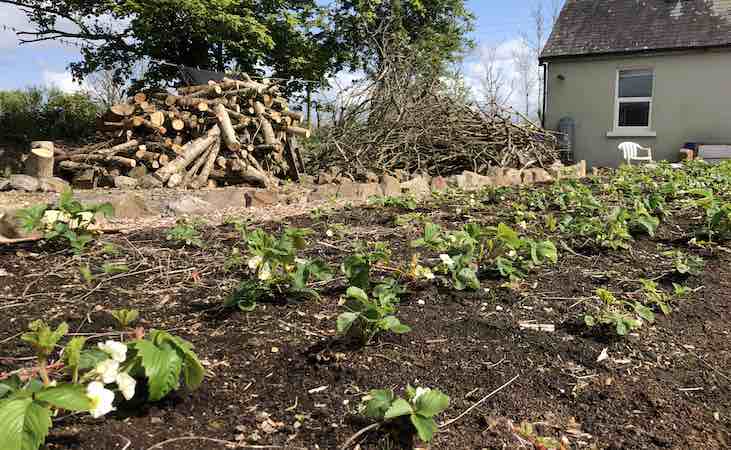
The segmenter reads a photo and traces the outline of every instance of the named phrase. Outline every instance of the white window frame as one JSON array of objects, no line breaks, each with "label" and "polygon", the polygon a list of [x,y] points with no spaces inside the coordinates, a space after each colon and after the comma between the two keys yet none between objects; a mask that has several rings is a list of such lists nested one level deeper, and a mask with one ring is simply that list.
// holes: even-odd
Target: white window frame
[{"label": "white window frame", "polygon": [[[654,137],[657,135],[653,130],[653,112],[655,89],[655,67],[621,67],[616,70],[615,79],[614,105],[613,122],[613,130],[606,134],[610,137]],[[652,97],[622,97],[620,101],[619,92],[619,86],[620,72],[630,70],[644,70],[652,73]],[[619,121],[620,103],[649,103],[648,126],[619,126]]]}]

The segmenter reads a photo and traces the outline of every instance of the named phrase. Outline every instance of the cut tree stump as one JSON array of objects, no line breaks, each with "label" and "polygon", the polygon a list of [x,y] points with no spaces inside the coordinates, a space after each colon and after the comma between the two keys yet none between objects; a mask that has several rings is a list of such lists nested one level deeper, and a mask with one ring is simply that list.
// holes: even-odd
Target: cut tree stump
[{"label": "cut tree stump", "polygon": [[26,160],[25,169],[26,174],[38,178],[48,178],[53,177],[54,165],[54,143],[47,141],[36,141],[31,143],[31,150]]}]

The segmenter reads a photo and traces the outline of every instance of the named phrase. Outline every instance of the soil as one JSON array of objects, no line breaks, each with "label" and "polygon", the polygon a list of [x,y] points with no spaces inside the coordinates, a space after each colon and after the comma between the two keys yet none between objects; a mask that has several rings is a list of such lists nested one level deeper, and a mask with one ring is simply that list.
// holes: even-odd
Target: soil
[{"label": "soil", "polygon": [[[575,245],[573,252],[561,250],[558,265],[537,268],[520,286],[503,287],[504,281],[486,275],[479,292],[461,292],[431,283],[410,284],[398,316],[414,330],[404,335],[385,334],[363,349],[346,346],[335,338],[335,320],[345,285],[340,279],[323,286],[320,301],[282,301],[261,305],[251,313],[223,311],[219,305],[245,273],[223,271],[223,262],[241,238],[230,224],[205,229],[206,249],[183,248],[165,240],[166,229],[146,229],[105,236],[101,242],[115,244],[122,253],[116,257],[103,254],[100,243],[82,257],[71,257],[65,250],[28,244],[0,248],[0,373],[30,364],[31,349],[17,338],[31,320],[42,318],[53,323],[67,321],[73,331],[101,339],[114,330],[109,311],[121,308],[139,308],[144,327],[170,330],[193,343],[207,370],[207,379],[196,392],[176,392],[157,404],[131,403],[101,420],[78,414],[56,418],[47,449],[224,449],[227,441],[239,443],[242,448],[338,449],[355,433],[372,423],[358,414],[360,399],[371,389],[391,387],[400,393],[407,384],[439,388],[451,397],[451,404],[437,422],[451,420],[517,375],[517,379],[451,425],[440,429],[429,449],[532,448],[506,429],[510,423],[532,422],[538,435],[569,440],[569,448],[634,449],[731,449],[731,327],[728,310],[731,287],[731,252],[721,247],[702,249],[686,246],[695,222],[681,219],[664,223],[655,238],[638,237],[630,250],[603,250]],[[394,218],[406,211],[366,206],[253,223],[270,231],[281,231],[286,225],[315,229],[305,256],[323,258],[336,265],[357,240],[389,243],[395,264],[408,260],[413,251],[408,242],[418,237],[419,227],[394,227]],[[629,293],[639,290],[639,278],[656,278],[667,288],[673,280],[698,290],[673,304],[674,312],[622,339],[605,329],[587,329],[581,320],[597,287]],[[448,205],[418,211],[453,229],[470,220],[493,224],[514,214],[508,207],[492,204],[461,215]],[[671,277],[659,249],[678,248],[704,258],[707,264],[701,276]],[[361,450],[396,448],[386,430],[374,430],[358,439]],[[130,271],[106,276],[100,269],[105,262],[125,262]],[[89,285],[79,278],[78,264],[87,262],[97,274]],[[522,329],[523,322],[555,325],[555,332]]]}]

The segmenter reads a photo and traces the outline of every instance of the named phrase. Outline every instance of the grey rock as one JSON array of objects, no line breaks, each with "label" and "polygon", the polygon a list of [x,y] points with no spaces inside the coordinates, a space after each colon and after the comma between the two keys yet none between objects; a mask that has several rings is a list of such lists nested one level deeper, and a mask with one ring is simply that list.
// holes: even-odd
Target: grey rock
[{"label": "grey rock", "polygon": [[169,211],[176,215],[198,215],[210,213],[216,209],[214,205],[206,201],[192,195],[188,195],[169,202],[164,207],[164,209]]},{"label": "grey rock", "polygon": [[484,187],[496,185],[495,177],[485,176],[469,171],[465,171],[461,174],[456,176],[457,187],[465,191],[469,191],[478,190]]},{"label": "grey rock", "polygon": [[5,178],[0,178],[0,191],[2,191],[9,190],[11,187],[10,182],[11,181]]},{"label": "grey rock", "polygon": [[418,199],[422,199],[430,196],[431,192],[430,179],[426,176],[422,175],[418,175],[411,180],[406,182],[402,182],[400,185],[401,190],[405,193],[413,196]]},{"label": "grey rock", "polygon": [[70,188],[70,184],[66,181],[60,178],[56,177],[49,177],[47,178],[39,178],[39,187],[42,192],[46,192],[61,193]]},{"label": "grey rock", "polygon": [[117,197],[111,200],[111,203],[114,209],[114,217],[119,218],[137,218],[152,214],[151,212],[142,196],[130,193],[122,196]]},{"label": "grey rock", "polygon": [[245,193],[246,205],[248,207],[263,207],[279,203],[279,195],[276,191],[260,190],[253,190]]},{"label": "grey rock", "polygon": [[122,175],[114,177],[114,187],[121,189],[133,189],[137,187],[139,183],[138,179],[132,177],[126,176],[120,176]]},{"label": "grey rock", "polygon": [[34,192],[39,190],[40,184],[37,178],[27,175],[11,175],[9,179],[10,185],[13,189],[18,190],[29,192]]}]

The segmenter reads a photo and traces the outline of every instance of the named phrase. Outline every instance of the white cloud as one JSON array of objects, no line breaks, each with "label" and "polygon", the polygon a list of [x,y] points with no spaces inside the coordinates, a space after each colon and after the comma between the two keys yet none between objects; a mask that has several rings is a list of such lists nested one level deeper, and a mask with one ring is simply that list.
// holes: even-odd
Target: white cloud
[{"label": "white cloud", "polygon": [[74,81],[70,72],[66,71],[56,71],[44,70],[42,74],[43,76],[43,83],[44,85],[56,87],[65,92],[76,92],[88,90],[88,86],[84,83],[80,84]]},{"label": "white cloud", "polygon": [[25,14],[16,7],[2,3],[0,6],[0,17],[2,17],[2,23],[3,27],[0,27],[0,49],[11,49],[17,47],[18,43],[18,39],[13,29],[18,29],[23,30],[27,28],[29,22]]}]

